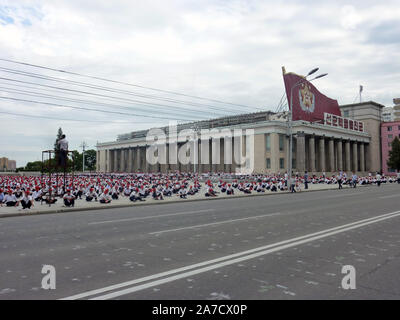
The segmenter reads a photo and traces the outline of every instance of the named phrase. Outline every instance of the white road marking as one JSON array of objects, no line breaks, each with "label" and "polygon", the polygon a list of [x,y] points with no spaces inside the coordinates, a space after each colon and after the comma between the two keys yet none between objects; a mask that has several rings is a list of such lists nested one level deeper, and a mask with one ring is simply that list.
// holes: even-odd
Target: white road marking
[{"label": "white road marking", "polygon": [[381,199],[383,199],[390,198],[399,197],[400,200],[400,195],[398,194],[393,194],[395,195],[390,195],[378,197]]},{"label": "white road marking", "polygon": [[263,217],[270,216],[278,215],[281,213],[271,213],[273,214],[268,214],[256,216],[249,217],[237,219],[233,219],[227,220],[211,223],[204,224],[191,226],[178,228],[165,230],[148,233],[151,235],[177,231],[196,228],[221,224],[247,220],[256,219]]},{"label": "white road marking", "polygon": [[[188,277],[189,276],[205,272],[225,266],[251,259],[277,251],[296,246],[336,234],[344,232],[388,219],[396,217],[400,215],[400,211],[389,213],[328,229],[298,237],[268,245],[259,247],[233,254],[183,267],[124,282],[110,286],[81,293],[61,299],[62,300],[74,300],[88,297],[119,289],[140,283],[164,277],[166,278],[146,283],[138,286],[132,287],[101,296],[97,296],[96,299],[108,299],[145,289],[161,284]],[[176,273],[176,276],[167,277]]]},{"label": "white road marking", "polygon": [[129,218],[124,219],[108,220],[104,221],[92,222],[88,223],[88,225],[93,225],[110,223],[119,222],[132,221],[150,219],[155,218],[159,218],[172,216],[188,214],[207,212],[215,211],[215,209],[206,209],[202,210],[174,213],[162,215],[157,215],[141,217]]}]

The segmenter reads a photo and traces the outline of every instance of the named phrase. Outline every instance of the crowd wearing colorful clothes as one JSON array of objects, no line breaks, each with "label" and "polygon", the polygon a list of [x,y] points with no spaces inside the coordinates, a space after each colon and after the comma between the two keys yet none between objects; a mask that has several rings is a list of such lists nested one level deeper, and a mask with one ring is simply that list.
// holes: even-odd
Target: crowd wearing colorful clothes
[{"label": "crowd wearing colorful clothes", "polygon": [[[339,189],[346,185],[352,187],[359,185],[379,185],[387,183],[400,183],[400,174],[396,177],[386,177],[378,173],[362,177],[359,177],[354,173],[348,175],[344,172],[340,172],[329,177],[324,173],[320,176],[305,174],[301,176],[296,172],[290,179],[287,173],[274,175],[260,174],[243,175],[220,173],[197,174],[191,173],[175,172],[166,174],[158,173],[142,173],[132,174],[116,173],[92,174],[69,176],[64,181],[63,177],[50,176],[0,176],[0,206],[17,207],[21,210],[29,210],[38,203],[53,204],[59,201],[66,207],[74,207],[78,201],[97,202],[104,204],[115,202],[122,198],[126,198],[133,202],[150,200],[163,200],[167,197],[176,197],[182,199],[186,199],[198,194],[208,197],[217,197],[221,194],[231,195],[287,191],[296,192],[300,191],[303,184],[306,190],[309,184],[337,184]],[[292,185],[291,190],[287,189]]]}]

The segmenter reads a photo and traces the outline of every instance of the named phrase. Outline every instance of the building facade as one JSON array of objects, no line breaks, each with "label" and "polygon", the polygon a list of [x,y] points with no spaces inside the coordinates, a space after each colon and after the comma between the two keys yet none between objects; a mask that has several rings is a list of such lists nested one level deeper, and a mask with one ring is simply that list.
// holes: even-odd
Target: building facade
[{"label": "building facade", "polygon": [[392,169],[388,169],[387,162],[389,158],[389,152],[391,149],[391,144],[394,138],[397,137],[400,139],[400,121],[398,121],[394,122],[382,123],[381,127],[382,151],[382,172],[386,175],[391,175],[395,173],[396,171]]},{"label": "building facade", "polygon": [[16,169],[16,162],[15,160],[11,160],[5,157],[1,157],[3,158],[0,158],[0,171],[6,172],[9,171],[15,171]]},{"label": "building facade", "polygon": [[382,122],[393,122],[394,120],[394,111],[393,107],[384,107],[382,111]]},{"label": "building facade", "polygon": [[[289,141],[287,113],[260,112],[244,115],[210,120],[181,125],[177,126],[178,139],[171,140],[172,133],[170,128],[159,128],[165,135],[159,146],[165,154],[166,162],[152,164],[148,160],[151,147],[148,137],[148,129],[118,136],[117,141],[97,144],[97,172],[168,172],[178,170],[182,171],[211,172],[239,172],[244,163],[254,173],[283,173],[289,169]],[[342,115],[354,124],[346,126],[341,122],[312,123],[304,121],[294,121],[292,127],[293,138],[292,161],[293,171],[301,174],[305,171],[316,174],[326,173],[333,174],[342,171],[363,173],[381,171],[381,144],[380,133],[381,115],[383,106],[374,102],[364,102],[364,103],[341,106]],[[202,129],[216,131],[206,135],[193,136],[193,141],[178,133],[194,128],[199,133]],[[190,161],[176,162],[176,155],[186,153],[190,157]],[[251,138],[247,135],[237,136],[228,132],[251,132]],[[186,148],[189,144],[193,144],[194,148],[189,148],[189,155]]]},{"label": "building facade", "polygon": [[393,100],[394,105],[393,109],[394,113],[394,117],[393,121],[400,121],[400,98],[396,98],[394,99]]}]

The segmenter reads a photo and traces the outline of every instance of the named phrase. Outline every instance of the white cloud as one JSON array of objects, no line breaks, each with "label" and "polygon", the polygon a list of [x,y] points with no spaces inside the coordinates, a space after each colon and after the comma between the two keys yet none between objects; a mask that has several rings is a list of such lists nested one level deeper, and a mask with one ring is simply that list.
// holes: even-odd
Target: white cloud
[{"label": "white cloud", "polygon": [[[285,65],[287,70],[304,74],[317,65],[322,72],[328,72],[329,76],[315,84],[322,92],[342,103],[353,103],[360,84],[365,85],[364,97],[388,105],[398,92],[400,77],[400,44],[395,35],[399,27],[400,4],[394,0],[377,3],[371,0],[337,1],[316,1],[206,0],[202,1],[188,0],[114,1],[102,0],[90,1],[68,0],[40,1],[20,1],[2,0],[0,6],[0,43],[1,57],[13,59],[91,75],[254,106],[275,109],[284,91],[280,66]],[[14,155],[20,165],[35,158],[34,152],[51,147],[58,128],[62,127],[67,134],[73,148],[77,148],[84,139],[93,147],[97,141],[111,141],[119,134],[158,125],[164,122],[112,114],[104,114],[18,102],[0,101],[0,110],[62,118],[88,119],[98,121],[132,120],[132,124],[122,123],[87,123],[53,120],[43,120],[1,115],[3,136],[0,156]],[[161,107],[141,106],[148,109],[150,114],[163,115]],[[91,100],[110,104],[109,99],[92,96]],[[27,70],[23,67],[0,62],[0,67],[9,67]],[[63,76],[42,70],[29,70],[55,76]],[[123,87],[123,89],[144,93],[139,88]],[[0,77],[17,77],[0,71]],[[0,90],[0,96],[16,96]],[[42,98],[24,96],[25,99],[46,100]],[[82,78],[73,78],[80,81],[99,82]],[[58,103],[68,105],[81,105],[65,101]],[[81,95],[69,94],[67,96],[82,99]],[[29,153],[14,152],[26,148]],[[0,80],[0,87],[4,86],[5,80]],[[112,111],[125,111],[110,107]],[[186,112],[174,112],[178,116]],[[51,89],[47,94],[56,94]],[[42,80],[30,79],[35,83]],[[144,91],[149,95],[156,92]]]}]

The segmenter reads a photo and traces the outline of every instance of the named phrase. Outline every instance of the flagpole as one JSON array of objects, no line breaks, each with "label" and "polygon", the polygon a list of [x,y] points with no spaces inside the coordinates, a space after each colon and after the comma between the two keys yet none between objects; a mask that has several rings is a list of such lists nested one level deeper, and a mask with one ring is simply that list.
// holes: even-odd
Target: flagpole
[{"label": "flagpole", "polygon": [[289,111],[288,120],[289,142],[289,157],[288,174],[289,184],[288,182],[289,191],[291,191],[292,185],[292,165],[293,159],[292,161],[293,155],[292,151],[293,147],[293,135],[292,131],[293,113],[293,89],[306,81],[310,82],[317,79],[321,78],[327,75],[327,73],[323,74],[321,74],[310,80],[307,80],[307,77],[319,70],[319,68],[314,68],[314,69],[310,71],[307,75],[296,83],[291,87],[290,96],[290,100]]}]

